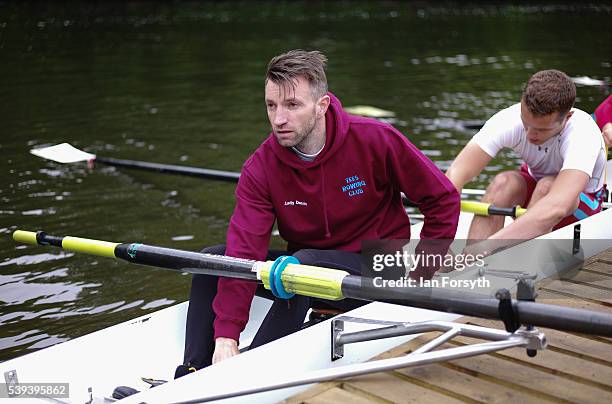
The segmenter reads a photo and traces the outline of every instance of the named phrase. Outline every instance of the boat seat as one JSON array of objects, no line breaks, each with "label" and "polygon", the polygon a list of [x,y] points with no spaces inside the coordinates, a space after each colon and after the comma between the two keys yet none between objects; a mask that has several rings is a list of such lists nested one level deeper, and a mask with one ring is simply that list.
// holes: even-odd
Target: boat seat
[{"label": "boat seat", "polygon": [[351,299],[347,299],[339,301],[326,301],[318,299],[313,299],[312,301],[311,310],[308,316],[308,320],[305,324],[309,326],[354,309],[363,306],[369,302],[359,301]]}]

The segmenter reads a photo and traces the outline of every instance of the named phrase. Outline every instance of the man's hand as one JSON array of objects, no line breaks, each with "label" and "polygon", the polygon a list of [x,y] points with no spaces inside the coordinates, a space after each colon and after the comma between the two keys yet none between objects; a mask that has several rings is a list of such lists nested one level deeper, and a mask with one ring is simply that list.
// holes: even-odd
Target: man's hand
[{"label": "man's hand", "polygon": [[239,354],[238,345],[236,340],[222,337],[218,337],[215,341],[215,349],[213,354],[212,363],[213,364],[224,360]]}]

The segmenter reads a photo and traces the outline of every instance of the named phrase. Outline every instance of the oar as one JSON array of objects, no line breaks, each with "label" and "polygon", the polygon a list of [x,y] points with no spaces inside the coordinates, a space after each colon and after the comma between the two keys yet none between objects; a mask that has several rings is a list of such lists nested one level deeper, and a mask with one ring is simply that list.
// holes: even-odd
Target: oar
[{"label": "oar", "polygon": [[76,148],[68,143],[64,143],[53,146],[29,150],[31,153],[42,158],[62,163],[72,163],[86,161],[91,162],[96,161],[107,165],[133,168],[137,169],[167,173],[199,177],[204,178],[232,182],[237,182],[241,173],[227,171],[193,167],[146,162],[141,161],[118,159],[98,156],[94,154],[88,153]]},{"label": "oar", "polygon": [[518,205],[508,208],[502,207],[498,207],[488,203],[473,201],[461,200],[461,211],[466,212],[474,213],[476,215],[486,216],[495,215],[509,216],[514,217],[518,217],[526,213],[527,209],[523,208]]},{"label": "oar", "polygon": [[25,243],[57,246],[68,250],[106,257],[116,257],[134,263],[179,271],[261,281],[268,290],[284,288],[283,293],[293,293],[330,300],[350,298],[368,301],[380,301],[402,305],[488,318],[500,319],[510,306],[521,323],[567,331],[612,337],[612,314],[518,300],[501,300],[439,288],[430,288],[408,287],[376,287],[373,279],[348,274],[344,271],[289,263],[282,273],[275,272],[274,263],[249,260],[179,250],[136,243],[124,244],[66,236],[62,237],[50,236],[43,232],[17,231],[13,233],[14,240]]}]

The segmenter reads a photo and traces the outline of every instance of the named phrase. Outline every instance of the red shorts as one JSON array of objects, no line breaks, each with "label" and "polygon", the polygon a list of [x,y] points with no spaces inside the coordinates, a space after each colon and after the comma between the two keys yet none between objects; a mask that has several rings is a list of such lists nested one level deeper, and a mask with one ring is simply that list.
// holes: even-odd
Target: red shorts
[{"label": "red shorts", "polygon": [[[583,219],[601,211],[605,191],[605,187],[594,193],[581,193],[579,197],[580,199],[578,208],[570,215],[566,217],[553,227],[553,230],[560,228]],[[520,168],[519,172],[526,182],[527,186],[527,195],[522,207],[527,207],[531,199],[532,195],[538,181],[528,172],[527,164],[523,163]]]}]

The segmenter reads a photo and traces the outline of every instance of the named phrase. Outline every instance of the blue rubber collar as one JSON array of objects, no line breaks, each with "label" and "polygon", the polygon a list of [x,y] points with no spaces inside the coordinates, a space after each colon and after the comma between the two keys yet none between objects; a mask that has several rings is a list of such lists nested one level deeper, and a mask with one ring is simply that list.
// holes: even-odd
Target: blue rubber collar
[{"label": "blue rubber collar", "polygon": [[300,263],[298,259],[292,256],[281,256],[275,260],[270,270],[269,279],[270,289],[272,293],[275,297],[284,299],[288,299],[292,298],[296,294],[287,292],[284,287],[281,277],[283,272],[288,264],[298,264]]}]

